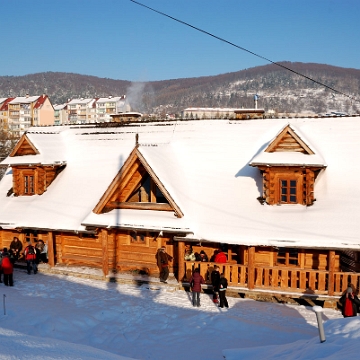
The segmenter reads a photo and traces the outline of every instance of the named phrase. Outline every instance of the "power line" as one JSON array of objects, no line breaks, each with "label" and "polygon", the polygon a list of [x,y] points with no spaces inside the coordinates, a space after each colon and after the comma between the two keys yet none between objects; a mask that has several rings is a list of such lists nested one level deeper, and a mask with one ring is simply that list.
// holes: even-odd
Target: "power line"
[{"label": "power line", "polygon": [[273,61],[261,55],[255,53],[245,48],[231,42],[225,39],[215,35],[209,32],[199,28],[184,21],[178,19],[174,17],[160,11],[134,0],[129,0],[138,5],[148,9],[163,16],[167,17],[186,26],[187,26],[205,34],[228,44],[239,49],[249,53],[255,56],[273,64],[291,72],[306,79],[311,81],[332,91],[336,93],[340,94],[354,101],[358,102],[359,100],[334,88],[325,84],[305,75],[294,70],[282,64]]}]

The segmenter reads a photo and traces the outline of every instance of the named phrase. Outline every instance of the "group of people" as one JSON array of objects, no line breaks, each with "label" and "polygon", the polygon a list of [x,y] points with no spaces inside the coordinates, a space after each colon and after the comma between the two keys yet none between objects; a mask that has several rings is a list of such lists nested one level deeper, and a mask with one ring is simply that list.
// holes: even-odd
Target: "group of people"
[{"label": "group of people", "polygon": [[[209,260],[208,255],[204,252],[206,251],[202,250],[198,253],[193,251],[192,247],[188,247],[185,252],[184,259],[186,261],[193,261],[208,262]],[[211,262],[222,263],[226,263],[227,261],[227,257],[225,253],[221,250],[216,250],[210,260]]]},{"label": "group of people", "polygon": [[[220,270],[219,266],[215,265],[213,270],[211,273],[211,281],[213,288],[213,303],[219,303],[219,308],[229,308],[228,302],[226,296],[226,291],[228,286],[228,282],[224,274],[219,271]],[[205,283],[204,279],[200,272],[199,268],[195,268],[192,275],[190,279],[190,286],[192,290],[192,302],[193,306],[200,307],[200,302],[201,284]],[[220,299],[220,304],[218,299],[218,298]]]},{"label": "group of people", "polygon": [[13,286],[14,281],[13,278],[13,270],[15,262],[19,260],[23,256],[27,266],[27,273],[30,274],[32,270],[35,275],[38,270],[37,264],[41,262],[47,263],[47,246],[42,239],[37,241],[35,245],[32,245],[30,240],[27,240],[27,245],[22,253],[23,247],[22,242],[17,238],[19,237],[14,237],[11,243],[9,249],[5,247],[0,253],[0,282],[2,282],[1,278],[3,274],[4,284],[7,286]]}]

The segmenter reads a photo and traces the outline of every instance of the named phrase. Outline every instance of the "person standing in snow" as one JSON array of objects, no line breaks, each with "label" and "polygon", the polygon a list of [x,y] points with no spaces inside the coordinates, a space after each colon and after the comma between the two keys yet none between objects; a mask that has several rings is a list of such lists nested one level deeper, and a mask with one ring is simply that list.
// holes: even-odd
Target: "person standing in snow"
[{"label": "person standing in snow", "polygon": [[349,286],[346,291],[339,300],[342,305],[342,314],[344,318],[346,317],[350,317],[357,316],[358,309],[360,305],[360,301],[358,297],[354,294],[352,287]]},{"label": "person standing in snow", "polygon": [[27,273],[29,274],[31,273],[31,269],[33,269],[34,274],[36,274],[38,270],[36,260],[36,248],[32,245],[30,240],[28,240],[27,243],[27,245],[24,251],[24,257],[27,264]]},{"label": "person standing in snow", "polygon": [[4,275],[4,284],[7,286],[13,286],[13,265],[10,259],[9,253],[7,252],[5,253],[4,254],[1,263],[1,268]]},{"label": "person standing in snow", "polygon": [[220,283],[220,278],[219,266],[215,265],[214,264],[214,269],[211,274],[211,281],[213,288],[213,301],[214,303],[218,303],[218,295]]},{"label": "person standing in snow", "polygon": [[47,263],[47,246],[44,242],[44,241],[40,239],[36,244],[37,256],[37,263],[44,262],[42,263]]},{"label": "person standing in snow", "polygon": [[169,275],[169,261],[173,261],[173,257],[166,253],[166,250],[164,246],[160,248],[159,248],[156,256],[157,258],[157,264],[159,268],[160,274],[160,282],[167,283],[167,279]]},{"label": "person standing in snow", "polygon": [[224,275],[224,273],[222,273],[220,278],[219,287],[219,294],[220,302],[219,307],[222,308],[225,306],[226,308],[230,307],[228,305],[228,302],[226,296],[226,290],[228,286],[228,282]]},{"label": "person standing in snow", "polygon": [[196,268],[193,273],[192,277],[190,279],[190,283],[192,290],[192,302],[193,306],[201,307],[200,306],[200,300],[201,284],[204,284],[204,279],[200,274],[200,272],[198,268]]}]

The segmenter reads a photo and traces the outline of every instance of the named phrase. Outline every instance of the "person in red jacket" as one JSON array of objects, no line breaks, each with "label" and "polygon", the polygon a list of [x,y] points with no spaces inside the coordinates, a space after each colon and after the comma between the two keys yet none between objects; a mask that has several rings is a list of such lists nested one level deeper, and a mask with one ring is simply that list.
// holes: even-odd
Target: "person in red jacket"
[{"label": "person in red jacket", "polygon": [[225,263],[227,262],[227,258],[225,253],[223,251],[219,250],[215,256],[214,262],[219,263]]},{"label": "person in red jacket", "polygon": [[27,241],[27,245],[24,251],[24,257],[26,261],[27,265],[27,273],[29,274],[31,273],[31,269],[33,269],[34,274],[36,274],[38,270],[36,262],[36,258],[37,258],[36,254],[37,250],[36,249],[33,245],[32,246],[30,241]]},{"label": "person in red jacket", "polygon": [[360,305],[360,301],[358,297],[355,295],[351,286],[349,286],[346,291],[343,295],[339,300],[342,305],[342,313],[343,317],[350,317],[357,316],[358,309]]},{"label": "person in red jacket", "polygon": [[200,306],[200,300],[201,284],[204,284],[204,279],[200,274],[199,268],[196,268],[194,271],[192,276],[190,280],[190,284],[192,288],[192,300],[193,306],[201,307]]},{"label": "person in red jacket", "polygon": [[9,254],[7,252],[3,254],[3,256],[1,264],[2,271],[4,275],[4,284],[7,286],[13,286],[13,265],[11,261],[10,260]]}]

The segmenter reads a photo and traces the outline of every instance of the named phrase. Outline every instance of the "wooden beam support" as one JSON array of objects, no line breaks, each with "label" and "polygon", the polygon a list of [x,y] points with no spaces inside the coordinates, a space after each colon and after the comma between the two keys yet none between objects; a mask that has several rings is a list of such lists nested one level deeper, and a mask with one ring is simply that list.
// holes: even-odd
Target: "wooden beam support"
[{"label": "wooden beam support", "polygon": [[161,203],[141,202],[114,202],[116,201],[108,203],[107,207],[115,209],[115,208],[122,209],[136,209],[147,210],[168,211],[174,211],[170,205],[165,203]]},{"label": "wooden beam support", "polygon": [[255,248],[254,246],[250,246],[248,249],[248,286],[249,290],[253,290],[255,287]]},{"label": "wooden beam support", "polygon": [[185,244],[183,241],[179,241],[178,244],[178,280],[181,281],[184,279],[185,275],[185,265],[184,260],[185,248]]},{"label": "wooden beam support", "polygon": [[54,241],[53,232],[48,232],[48,239],[47,243],[48,253],[48,263],[50,267],[54,267],[55,266],[55,262],[54,245]]},{"label": "wooden beam support", "polygon": [[100,234],[102,249],[102,267],[103,273],[106,277],[108,275],[109,271],[109,265],[108,246],[108,234],[107,230],[103,229],[102,229]]},{"label": "wooden beam support", "polygon": [[329,271],[328,288],[328,294],[329,296],[333,296],[334,294],[334,285],[335,285],[334,281],[335,263],[335,252],[334,250],[330,250],[328,256],[328,267]]}]

